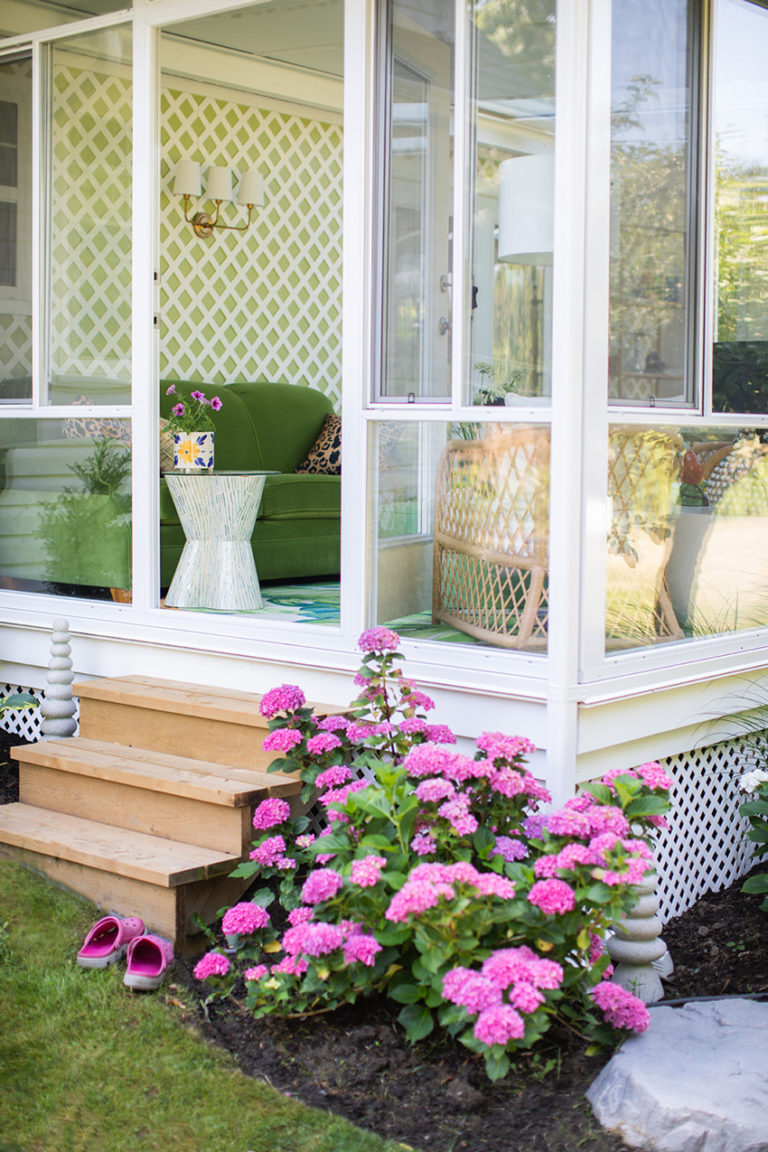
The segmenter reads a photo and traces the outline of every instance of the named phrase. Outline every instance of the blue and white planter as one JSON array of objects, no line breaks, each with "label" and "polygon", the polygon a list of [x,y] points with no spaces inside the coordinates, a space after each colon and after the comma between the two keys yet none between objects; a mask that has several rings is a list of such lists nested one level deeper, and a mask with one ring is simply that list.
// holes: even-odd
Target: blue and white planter
[{"label": "blue and white planter", "polygon": [[174,433],[174,459],[173,466],[175,470],[191,472],[202,470],[212,470],[214,465],[214,431],[200,432]]}]

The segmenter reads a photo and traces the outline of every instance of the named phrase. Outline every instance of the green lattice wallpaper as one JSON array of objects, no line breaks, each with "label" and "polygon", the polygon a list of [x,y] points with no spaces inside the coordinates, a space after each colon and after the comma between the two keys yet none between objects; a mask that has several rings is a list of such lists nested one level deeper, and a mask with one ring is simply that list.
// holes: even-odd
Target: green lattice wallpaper
[{"label": "green lattice wallpaper", "polygon": [[[341,391],[342,127],[271,110],[263,110],[213,97],[168,89],[162,95],[162,312],[161,375],[200,379],[220,385],[238,379],[268,378],[313,385],[338,401]],[[265,202],[247,233],[221,232],[208,239],[198,238],[184,221],[180,199],[170,196],[176,162],[181,156],[201,161],[204,175],[208,165],[226,165],[239,173],[257,167],[264,177]],[[229,204],[227,222],[243,223],[246,211]]]},{"label": "green lattice wallpaper", "polygon": [[[161,377],[194,378],[217,384],[260,377],[313,385],[338,401],[341,389],[341,197],[342,131],[341,126],[176,89],[164,89],[162,102],[161,229]],[[130,371],[130,82],[124,78],[62,65],[55,72],[56,111],[53,134],[54,192],[52,353],[55,372],[128,378]],[[205,164],[225,164],[240,172],[257,166],[264,177],[265,203],[247,234],[223,233],[204,241],[184,222],[180,201],[170,195],[176,160],[184,155]],[[243,220],[245,212],[230,204],[233,222]]]}]

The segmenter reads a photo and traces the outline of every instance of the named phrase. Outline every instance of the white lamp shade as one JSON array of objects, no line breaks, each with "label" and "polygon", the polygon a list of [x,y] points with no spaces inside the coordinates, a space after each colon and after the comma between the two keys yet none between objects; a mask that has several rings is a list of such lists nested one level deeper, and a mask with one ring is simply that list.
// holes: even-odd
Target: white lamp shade
[{"label": "white lamp shade", "polygon": [[264,206],[264,195],[263,180],[261,174],[258,170],[248,170],[241,176],[238,194],[238,205],[252,205],[260,207]]},{"label": "white lamp shade", "polygon": [[222,166],[214,166],[209,169],[206,186],[206,198],[214,200],[227,201],[232,200],[232,174],[230,169]]},{"label": "white lamp shade", "polygon": [[173,196],[182,196],[186,195],[199,197],[201,193],[201,175],[199,162],[187,159],[181,159],[176,166],[173,189]]},{"label": "white lamp shade", "polygon": [[554,241],[554,152],[506,159],[499,166],[499,200],[498,261],[539,266],[552,264]]}]

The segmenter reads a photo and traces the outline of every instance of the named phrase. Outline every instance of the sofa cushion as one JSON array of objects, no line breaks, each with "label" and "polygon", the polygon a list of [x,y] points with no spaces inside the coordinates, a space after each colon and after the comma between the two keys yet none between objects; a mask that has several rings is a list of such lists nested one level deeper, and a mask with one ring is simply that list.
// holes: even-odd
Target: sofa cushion
[{"label": "sofa cushion", "polygon": [[327,415],[320,433],[311,448],[307,456],[295,469],[295,473],[303,473],[327,475],[341,475],[341,416],[332,413]]},{"label": "sofa cushion", "polygon": [[340,515],[340,482],[339,477],[289,473],[283,475],[267,477],[259,514],[259,519],[272,520],[303,519],[338,519]]}]

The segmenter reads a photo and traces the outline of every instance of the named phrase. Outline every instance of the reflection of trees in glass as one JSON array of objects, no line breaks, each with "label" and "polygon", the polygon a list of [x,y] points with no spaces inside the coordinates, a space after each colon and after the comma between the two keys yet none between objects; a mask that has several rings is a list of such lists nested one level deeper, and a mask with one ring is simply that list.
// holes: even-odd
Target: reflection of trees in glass
[{"label": "reflection of trees in glass", "polygon": [[544,303],[543,269],[537,267],[499,263],[496,267],[494,283],[493,334],[493,360],[497,379],[501,381],[520,379],[519,387],[515,390],[524,395],[542,395],[542,354],[543,348],[542,319]]},{"label": "reflection of trees in glass", "polygon": [[768,340],[768,212],[765,205],[768,192],[768,172],[759,166],[744,166],[729,158],[718,145],[716,164],[715,232],[717,264],[716,276],[717,296],[716,341]]},{"label": "reflection of trees in glass", "polygon": [[687,151],[682,131],[680,143],[650,139],[643,116],[657,99],[658,82],[649,76],[637,76],[627,88],[624,100],[614,106],[612,118],[612,147],[610,352],[611,394],[628,399],[654,391],[654,383],[625,378],[627,374],[683,368],[684,309],[686,293],[686,257]]},{"label": "reflection of trees in glass", "polygon": [[[537,88],[536,95],[552,97],[554,90],[554,67],[555,39],[554,0],[475,0],[471,9],[471,17],[475,25],[485,38],[494,45],[507,61],[517,62],[532,89]],[[509,96],[522,94],[509,92]]]}]

